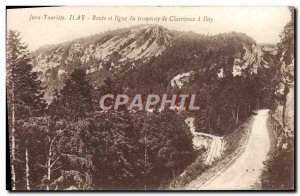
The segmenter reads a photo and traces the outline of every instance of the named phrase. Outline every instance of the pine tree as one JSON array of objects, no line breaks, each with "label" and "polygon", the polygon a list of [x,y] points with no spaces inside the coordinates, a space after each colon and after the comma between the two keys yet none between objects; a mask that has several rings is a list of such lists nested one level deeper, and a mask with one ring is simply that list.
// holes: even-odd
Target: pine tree
[{"label": "pine tree", "polygon": [[87,113],[92,111],[93,107],[92,106],[92,95],[91,90],[92,88],[87,79],[84,69],[77,68],[71,73],[70,78],[66,81],[66,85],[64,87],[61,91],[56,100],[52,103],[50,107],[50,111],[56,116],[74,120],[78,120],[80,118],[84,117]]},{"label": "pine tree", "polygon": [[[7,91],[8,107],[10,131],[11,159],[12,185],[12,189],[15,190],[16,188],[16,162],[17,158],[16,147],[16,138],[18,134],[22,138],[22,134],[18,132],[16,125],[18,121],[23,120],[34,115],[42,114],[40,113],[45,107],[46,105],[43,99],[43,89],[41,88],[41,84],[36,73],[32,72],[32,60],[30,57],[28,49],[26,44],[21,41],[20,34],[16,31],[10,30],[8,31],[7,48],[7,73],[8,77],[7,84]],[[28,177],[29,169],[26,164],[26,176]],[[27,141],[20,139],[17,141],[25,142]],[[27,149],[25,149],[25,153],[28,155]],[[27,183],[30,180],[26,179]],[[30,186],[28,184],[27,188]]]}]

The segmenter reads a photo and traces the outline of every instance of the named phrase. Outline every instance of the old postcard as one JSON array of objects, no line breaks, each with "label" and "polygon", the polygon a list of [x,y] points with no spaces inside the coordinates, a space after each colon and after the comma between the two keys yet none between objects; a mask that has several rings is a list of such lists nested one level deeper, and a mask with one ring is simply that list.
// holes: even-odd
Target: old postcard
[{"label": "old postcard", "polygon": [[7,140],[8,174],[7,189],[17,191],[68,191],[167,190],[192,191],[215,190],[295,190],[294,147],[294,11],[294,7],[33,7],[8,7],[7,12],[7,65]]}]

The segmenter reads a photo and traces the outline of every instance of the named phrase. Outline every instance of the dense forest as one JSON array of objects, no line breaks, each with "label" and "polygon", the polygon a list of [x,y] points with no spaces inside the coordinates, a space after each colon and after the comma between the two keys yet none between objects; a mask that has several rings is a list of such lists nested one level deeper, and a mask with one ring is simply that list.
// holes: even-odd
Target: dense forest
[{"label": "dense forest", "polygon": [[[77,69],[73,71],[65,86],[59,93],[54,101],[47,107],[42,97],[42,90],[36,74],[31,71],[30,59],[26,47],[22,44],[17,32],[10,30],[8,43],[9,75],[10,79],[8,84],[9,90],[8,95],[10,134],[12,184],[13,189],[44,189],[48,190],[65,189],[151,189],[156,188],[165,181],[174,178],[195,158],[195,152],[192,145],[192,136],[184,122],[182,117],[171,111],[150,114],[145,112],[131,113],[127,111],[117,112],[103,112],[94,110],[92,89],[85,76],[85,70]],[[102,87],[108,91],[112,88]]]},{"label": "dense forest", "polygon": [[[56,190],[127,189],[156,189],[180,175],[188,165],[192,163],[199,154],[193,147],[193,136],[184,120],[187,115],[194,115],[197,131],[222,136],[229,134],[252,114],[253,109],[268,108],[275,111],[278,104],[285,104],[288,92],[294,79],[290,72],[283,72],[281,67],[282,53],[287,65],[292,63],[293,48],[283,49],[287,46],[293,46],[288,39],[290,32],[285,26],[282,41],[278,45],[278,53],[274,55],[260,49],[257,43],[245,34],[233,32],[211,36],[201,35],[190,32],[180,33],[172,31],[173,41],[161,55],[153,56],[146,61],[138,60],[133,67],[125,64],[119,71],[111,70],[111,65],[121,58],[117,53],[112,54],[109,61],[103,63],[103,72],[88,74],[87,65],[100,62],[95,59],[83,64],[79,57],[75,57],[63,65],[70,74],[58,80],[64,85],[51,89],[52,101],[46,103],[45,94],[49,88],[41,81],[39,73],[33,71],[35,60],[29,52],[19,33],[10,29],[7,38],[7,97],[10,153],[11,159],[11,186],[13,190]],[[105,94],[117,94],[119,93],[131,95],[155,93],[160,94],[197,94],[200,111],[179,113],[175,111],[152,112],[140,111],[128,111],[125,106],[121,111],[101,111],[98,104],[100,97]],[[186,72],[194,72],[188,83],[181,88],[171,86],[170,81],[177,75]],[[115,36],[117,31],[101,34],[101,40],[107,41],[107,36]],[[88,38],[75,41],[91,43],[99,36],[95,35]],[[234,66],[243,68],[239,74],[233,74]],[[278,93],[281,83],[285,85],[284,93]],[[162,44],[169,43],[169,40],[160,40]],[[120,34],[128,33],[125,28]],[[53,82],[59,79],[54,77]],[[50,46],[56,50],[56,46]]]},{"label": "dense forest", "polygon": [[[242,59],[246,52],[251,53],[256,49],[256,44],[254,40],[244,34],[234,32],[210,36],[198,36],[192,33],[187,33],[182,35],[175,40],[175,44],[165,51],[161,56],[154,58],[145,65],[137,66],[124,74],[117,77],[116,80],[123,84],[128,89],[125,93],[136,92],[143,94],[168,92],[170,94],[196,94],[201,107],[200,111],[193,113],[196,117],[196,124],[198,132],[204,132],[219,135],[225,135],[232,131],[234,125],[250,116],[252,111],[259,108],[272,108],[276,107],[276,91],[280,82],[279,75],[279,70],[274,63],[277,57],[273,55],[266,54],[261,57],[254,53],[252,62],[248,64],[247,59]],[[175,75],[192,70],[194,74],[189,83],[181,88],[172,88],[169,82]],[[239,75],[233,75],[233,66],[238,63],[241,64],[247,64],[247,68]],[[217,77],[221,69],[223,73],[222,77]],[[260,58],[266,58],[266,62],[262,63]],[[236,61],[241,58],[241,62]]]}]

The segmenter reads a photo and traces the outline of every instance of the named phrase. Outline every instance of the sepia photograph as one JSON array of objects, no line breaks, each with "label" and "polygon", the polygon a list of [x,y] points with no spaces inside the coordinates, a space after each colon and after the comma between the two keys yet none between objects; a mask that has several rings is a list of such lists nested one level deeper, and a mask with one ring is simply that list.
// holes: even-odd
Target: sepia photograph
[{"label": "sepia photograph", "polygon": [[219,6],[197,7],[82,7],[61,6],[57,7],[6,7],[6,113],[7,190],[14,191],[199,191],[295,191],[295,82],[295,8],[286,6],[226,7]]}]

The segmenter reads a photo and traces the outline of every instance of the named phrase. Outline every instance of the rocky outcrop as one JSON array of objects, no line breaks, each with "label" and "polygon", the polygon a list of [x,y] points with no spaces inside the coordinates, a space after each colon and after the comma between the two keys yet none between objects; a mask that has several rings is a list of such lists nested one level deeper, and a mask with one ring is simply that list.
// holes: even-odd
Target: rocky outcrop
[{"label": "rocky outcrop", "polygon": [[46,97],[48,102],[51,102],[51,98],[53,89],[60,89],[64,83],[64,79],[76,68],[79,66],[86,69],[86,74],[91,75],[97,73],[110,71],[113,72],[124,67],[128,70],[135,66],[135,62],[139,61],[143,63],[149,61],[152,57],[156,57],[162,54],[171,43],[172,37],[167,29],[156,25],[141,25],[130,28],[117,31],[108,32],[94,36],[95,37],[78,39],[70,42],[59,44],[57,46],[45,47],[34,52],[34,62],[33,71],[37,72],[46,89]]},{"label": "rocky outcrop", "polygon": [[194,74],[194,71],[189,71],[191,72],[182,73],[175,76],[171,81],[171,83],[170,81],[172,87],[174,88],[178,87],[177,88],[181,89],[184,84],[188,83],[191,79],[191,78]]},{"label": "rocky outcrop", "polygon": [[235,58],[232,72],[233,76],[242,76],[243,72],[247,69],[249,70],[250,74],[257,74],[258,70],[258,68],[262,66],[267,67],[268,65],[268,63],[263,58],[265,53],[260,46],[254,44],[249,48],[246,46],[243,47],[244,51],[245,51],[243,55],[242,54],[240,58]]}]

